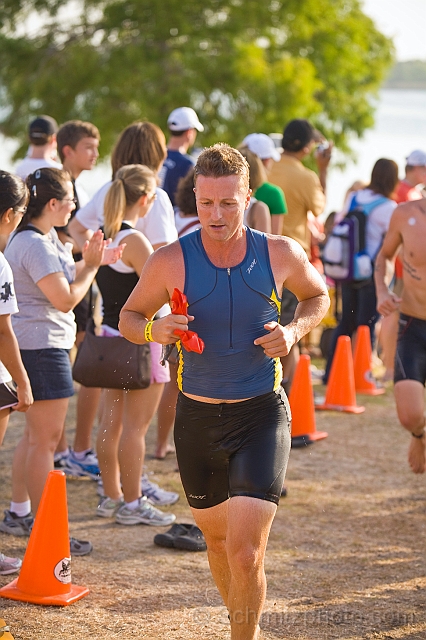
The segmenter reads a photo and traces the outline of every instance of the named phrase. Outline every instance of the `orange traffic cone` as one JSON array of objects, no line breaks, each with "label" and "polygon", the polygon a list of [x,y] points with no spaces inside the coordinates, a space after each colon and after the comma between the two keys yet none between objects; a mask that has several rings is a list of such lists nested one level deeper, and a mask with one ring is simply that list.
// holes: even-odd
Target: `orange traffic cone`
[{"label": "orange traffic cone", "polygon": [[325,402],[321,405],[316,405],[316,409],[325,410],[334,410],[352,413],[362,413],[366,407],[357,406],[356,401],[353,362],[351,346],[351,341],[349,336],[339,336],[332,364],[326,393]]},{"label": "orange traffic cone", "polygon": [[0,597],[43,605],[55,605],[64,606],[70,604],[86,595],[90,591],[85,587],[80,587],[71,584],[71,562],[69,538],[65,474],[61,471],[50,471],[45,486],[37,514],[29,540],[19,577],[9,584],[0,589]]},{"label": "orange traffic cone", "polygon": [[366,324],[358,327],[356,338],[354,356],[354,366],[355,386],[356,392],[368,395],[376,396],[385,393],[385,388],[378,388],[372,375],[371,366],[372,349],[371,347],[370,330]]},{"label": "orange traffic cone", "polygon": [[289,395],[289,400],[292,416],[292,447],[302,447],[329,436],[327,432],[320,432],[316,431],[315,411],[313,391],[310,370],[310,357],[307,355],[300,355]]},{"label": "orange traffic cone", "polygon": [[14,638],[10,632],[10,627],[6,624],[5,620],[0,618],[0,636],[1,640],[14,640]]}]

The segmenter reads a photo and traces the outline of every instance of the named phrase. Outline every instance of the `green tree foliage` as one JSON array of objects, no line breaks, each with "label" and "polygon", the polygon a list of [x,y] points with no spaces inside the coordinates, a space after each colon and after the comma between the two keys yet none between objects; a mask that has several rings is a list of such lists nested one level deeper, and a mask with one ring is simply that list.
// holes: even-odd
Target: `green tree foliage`
[{"label": "green tree foliage", "polygon": [[61,122],[75,118],[93,121],[101,130],[104,153],[108,153],[118,133],[135,119],[148,119],[165,128],[168,113],[177,106],[192,105],[207,128],[199,141],[205,145],[220,140],[237,145],[247,133],[254,131],[281,131],[285,122],[294,117],[308,117],[345,152],[350,134],[361,135],[373,122],[372,100],[393,60],[393,45],[362,12],[358,0],[86,0],[67,4],[60,0],[3,0],[0,10],[0,105],[3,116],[0,127],[5,135],[24,139],[29,119],[38,113],[48,113]]}]

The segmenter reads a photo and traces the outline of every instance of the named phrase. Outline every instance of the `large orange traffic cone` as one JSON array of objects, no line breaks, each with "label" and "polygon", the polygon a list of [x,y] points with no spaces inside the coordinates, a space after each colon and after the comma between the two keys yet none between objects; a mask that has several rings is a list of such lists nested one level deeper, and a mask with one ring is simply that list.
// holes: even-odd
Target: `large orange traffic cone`
[{"label": "large orange traffic cone", "polygon": [[0,618],[0,636],[1,640],[14,640],[14,638],[10,632],[10,627],[6,624],[5,620]]},{"label": "large orange traffic cone", "polygon": [[334,410],[352,413],[360,413],[364,411],[366,407],[357,406],[356,402],[353,361],[351,346],[351,341],[349,336],[339,336],[336,348],[334,355],[327,387],[325,401],[322,405],[316,405],[316,409],[325,410]]},{"label": "large orange traffic cone", "polygon": [[48,475],[37,514],[29,540],[19,577],[9,584],[0,589],[0,597],[43,605],[55,605],[64,606],[70,604],[86,595],[90,591],[85,587],[80,587],[71,584],[71,562],[69,538],[65,474],[61,471],[50,471]]},{"label": "large orange traffic cone", "polygon": [[378,387],[372,375],[371,366],[372,353],[370,333],[369,327],[365,325],[360,325],[357,330],[354,355],[354,366],[355,388],[358,393],[375,396],[385,393],[385,389]]},{"label": "large orange traffic cone", "polygon": [[320,432],[316,431],[315,411],[313,391],[310,370],[310,357],[307,355],[300,355],[289,395],[289,400],[292,416],[292,447],[298,447],[305,446],[328,436],[328,432]]}]

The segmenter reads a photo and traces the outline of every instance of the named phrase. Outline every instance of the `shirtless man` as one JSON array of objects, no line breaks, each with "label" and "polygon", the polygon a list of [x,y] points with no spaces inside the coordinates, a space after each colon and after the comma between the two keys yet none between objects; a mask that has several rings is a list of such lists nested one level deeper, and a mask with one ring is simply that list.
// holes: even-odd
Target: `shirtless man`
[{"label": "shirtless man", "polygon": [[[229,613],[232,640],[256,640],[260,635],[259,622],[266,594],[264,559],[267,542],[281,492],[290,448],[290,418],[288,402],[282,389],[280,357],[287,354],[292,345],[319,323],[329,305],[329,298],[323,282],[298,243],[286,237],[269,235],[251,230],[243,225],[244,212],[250,202],[249,165],[238,151],[223,143],[202,151],[195,167],[195,194],[201,228],[158,250],[148,260],[138,283],[121,312],[120,331],[129,340],[141,344],[151,340],[164,344],[177,343],[176,330],[194,330],[205,343],[203,354],[186,352],[178,345],[180,360],[178,375],[179,394],[175,425],[175,443],[183,486],[195,520],[205,536],[211,572]],[[170,315],[151,321],[157,310],[170,300],[175,287],[186,293],[190,315]],[[299,300],[294,319],[284,327],[278,323],[283,286],[290,289]]]},{"label": "shirtless man", "polygon": [[[425,408],[424,389],[426,378],[426,256],[424,248],[424,240],[426,236],[426,198],[399,205],[393,213],[388,231],[375,263],[375,278],[378,304],[377,309],[385,317],[396,310],[400,310],[399,330],[395,362],[394,389],[398,417],[403,427],[412,434],[408,454],[409,463],[414,473],[424,473],[426,469],[425,419],[424,412]],[[400,245],[402,246],[403,264],[403,291],[401,297],[390,291],[385,283],[387,262],[393,259]]]}]

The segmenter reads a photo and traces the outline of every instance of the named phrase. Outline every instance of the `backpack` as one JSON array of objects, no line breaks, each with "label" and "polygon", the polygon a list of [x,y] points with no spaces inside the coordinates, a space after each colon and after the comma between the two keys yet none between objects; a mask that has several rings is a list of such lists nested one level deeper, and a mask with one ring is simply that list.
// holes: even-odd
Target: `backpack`
[{"label": "backpack", "polygon": [[371,258],[366,252],[366,232],[367,218],[373,209],[389,200],[385,197],[380,197],[368,204],[357,204],[355,194],[350,204],[349,211],[341,221],[334,226],[324,246],[322,258],[325,275],[338,282],[359,282],[370,279],[373,273],[373,266]]}]

